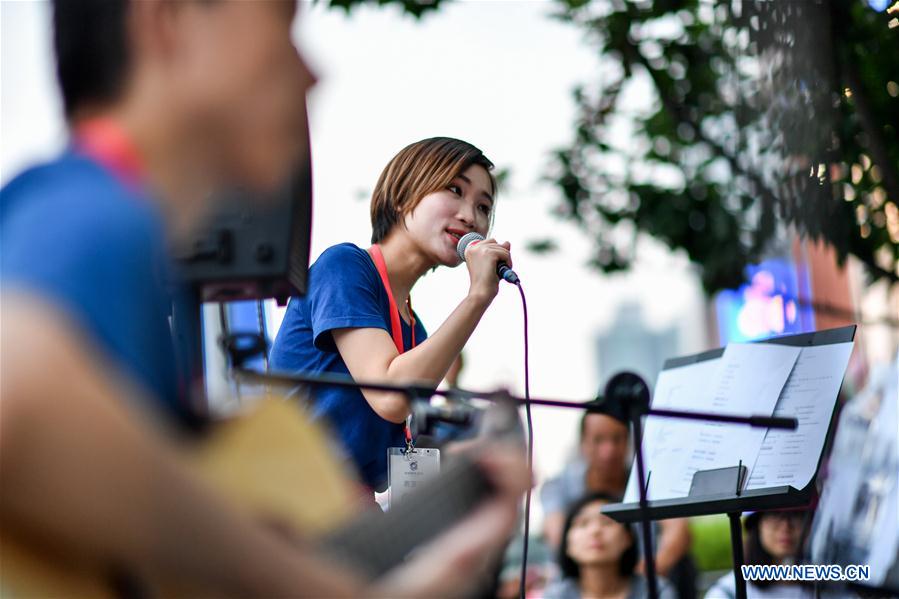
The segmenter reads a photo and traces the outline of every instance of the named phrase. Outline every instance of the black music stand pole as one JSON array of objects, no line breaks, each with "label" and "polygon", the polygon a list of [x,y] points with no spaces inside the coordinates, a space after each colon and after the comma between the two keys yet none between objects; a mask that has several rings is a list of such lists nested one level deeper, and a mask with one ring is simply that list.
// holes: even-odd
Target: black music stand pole
[{"label": "black music stand pole", "polygon": [[634,441],[636,445],[636,459],[638,480],[639,500],[641,515],[641,531],[643,543],[645,568],[649,595],[651,599],[658,599],[658,583],[655,568],[655,561],[652,543],[650,519],[648,508],[647,492],[642,447],[642,432],[641,415],[638,410],[633,410],[629,413],[634,433]]},{"label": "black music stand pole", "polygon": [[735,595],[736,599],[747,599],[747,591],[746,582],[742,574],[742,566],[744,563],[744,557],[741,516],[741,512],[732,512],[727,514],[730,522],[730,526],[732,549],[732,557],[735,582]]},{"label": "black music stand pole", "polygon": [[652,540],[650,515],[649,511],[644,461],[642,447],[642,417],[649,412],[650,396],[648,387],[642,378],[632,373],[625,372],[613,376],[608,382],[604,390],[605,401],[618,404],[628,413],[633,429],[635,448],[639,497],[640,523],[643,548],[643,555],[649,598],[658,599],[658,584]]}]

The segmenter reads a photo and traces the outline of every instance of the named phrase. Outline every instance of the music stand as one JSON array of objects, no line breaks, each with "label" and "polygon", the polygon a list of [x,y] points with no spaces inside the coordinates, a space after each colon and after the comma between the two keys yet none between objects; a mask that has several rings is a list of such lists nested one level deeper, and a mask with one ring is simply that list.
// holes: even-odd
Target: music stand
[{"label": "music stand", "polygon": [[[788,485],[741,491],[747,471],[744,464],[695,472],[688,497],[649,501],[646,496],[642,439],[641,406],[646,399],[638,398],[632,411],[640,501],[607,505],[602,508],[603,513],[620,522],[641,521],[647,558],[647,572],[651,597],[655,588],[654,574],[651,570],[652,548],[648,533],[648,521],[726,513],[730,521],[733,566],[736,585],[736,598],[746,599],[746,583],[742,576],[743,554],[741,516],[743,512],[806,506],[813,496],[815,479],[823,457],[823,444],[814,474],[808,484],[800,490]],[[764,343],[806,347],[850,342],[854,340],[856,325],[841,328],[764,340]],[[724,347],[699,354],[665,361],[664,369],[674,368],[720,357],[724,352]],[[835,396],[825,439],[830,437],[833,431],[836,402]],[[679,417],[662,410],[647,409],[644,414]]]}]

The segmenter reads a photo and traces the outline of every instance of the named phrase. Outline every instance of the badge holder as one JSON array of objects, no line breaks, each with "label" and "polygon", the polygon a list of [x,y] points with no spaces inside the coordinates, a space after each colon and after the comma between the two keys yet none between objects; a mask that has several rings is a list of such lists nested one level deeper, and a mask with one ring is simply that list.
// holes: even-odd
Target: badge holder
[{"label": "badge holder", "polygon": [[415,448],[411,438],[407,438],[406,447],[388,447],[388,462],[389,506],[392,507],[402,502],[406,496],[428,481],[433,479],[440,473],[440,450],[435,448]]}]

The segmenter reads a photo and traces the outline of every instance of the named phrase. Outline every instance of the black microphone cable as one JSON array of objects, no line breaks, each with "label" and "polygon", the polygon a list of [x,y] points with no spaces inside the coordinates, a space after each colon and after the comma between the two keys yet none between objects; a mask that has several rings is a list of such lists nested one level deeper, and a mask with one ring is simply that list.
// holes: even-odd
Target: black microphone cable
[{"label": "black microphone cable", "polygon": [[[521,281],[515,282],[521,297],[523,313],[524,341],[524,366],[525,388],[525,407],[527,427],[527,467],[529,476],[533,477],[533,431],[529,387],[529,358],[528,331],[528,317],[526,300]],[[526,492],[524,518],[524,531],[520,579],[519,598],[524,599],[527,569],[530,512],[532,485],[529,484]]]},{"label": "black microphone cable", "polygon": [[[524,291],[519,278],[505,263],[499,263],[496,274],[502,279],[514,285],[518,288],[521,297],[523,313],[524,341],[525,406],[527,429],[527,467],[529,476],[533,477],[533,431],[529,387],[529,356],[528,333],[528,319],[526,299]],[[530,511],[532,488],[530,483],[526,492],[524,522],[524,532],[519,595],[520,599],[525,599],[525,589],[529,535]],[[483,236],[475,232],[471,232],[462,236],[457,243],[457,253],[461,260],[465,261],[465,249],[472,243],[484,240]]]}]

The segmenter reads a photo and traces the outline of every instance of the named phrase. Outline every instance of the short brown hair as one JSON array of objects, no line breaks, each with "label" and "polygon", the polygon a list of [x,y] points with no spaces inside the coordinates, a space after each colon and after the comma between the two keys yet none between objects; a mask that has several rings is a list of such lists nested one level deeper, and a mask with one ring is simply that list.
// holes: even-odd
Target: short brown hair
[{"label": "short brown hair", "polygon": [[373,193],[371,203],[372,243],[380,243],[401,218],[413,210],[423,197],[448,186],[454,178],[474,164],[481,166],[487,171],[491,184],[491,194],[496,193],[496,182],[492,172],[494,165],[478,148],[464,141],[446,137],[435,137],[422,140],[409,145],[392,158],[382,172]]}]

